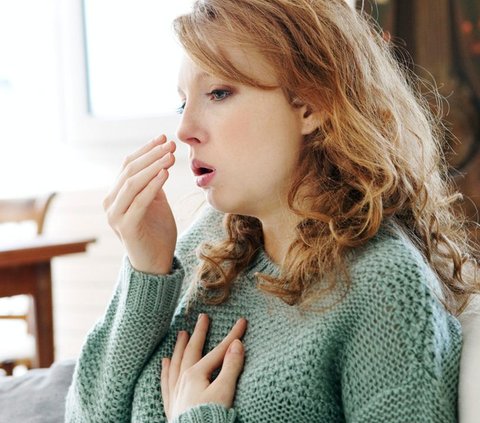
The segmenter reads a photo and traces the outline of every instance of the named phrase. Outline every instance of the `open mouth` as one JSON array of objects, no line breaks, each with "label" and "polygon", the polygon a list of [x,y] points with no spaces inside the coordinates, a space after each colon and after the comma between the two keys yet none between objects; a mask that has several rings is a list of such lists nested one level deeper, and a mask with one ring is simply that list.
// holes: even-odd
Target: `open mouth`
[{"label": "open mouth", "polygon": [[198,176],[201,175],[207,174],[213,172],[213,169],[205,168],[206,167],[202,167],[198,168],[196,173]]},{"label": "open mouth", "polygon": [[215,171],[215,168],[205,163],[195,159],[192,162],[191,166],[192,172],[193,172],[195,176],[200,176],[205,175],[211,173]]}]

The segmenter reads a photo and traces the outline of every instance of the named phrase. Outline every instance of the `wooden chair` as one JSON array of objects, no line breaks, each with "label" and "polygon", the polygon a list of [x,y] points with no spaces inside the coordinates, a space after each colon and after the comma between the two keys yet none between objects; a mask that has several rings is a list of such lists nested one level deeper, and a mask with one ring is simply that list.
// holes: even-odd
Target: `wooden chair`
[{"label": "wooden chair", "polygon": [[[15,324],[15,321],[22,321],[26,322],[27,332],[24,336],[19,338],[19,345],[7,345],[8,343],[3,343],[3,351],[0,351],[0,368],[4,370],[8,375],[11,375],[15,366],[24,364],[27,368],[31,368],[36,354],[35,347],[35,341],[33,336],[35,324],[34,306],[34,302],[31,296],[28,296],[28,305],[21,310],[17,310],[0,314],[0,323]],[[46,216],[50,205],[56,193],[49,193],[35,198],[0,199],[0,224],[16,222],[17,223],[29,221],[33,222],[35,226],[35,232],[31,235],[42,235]],[[12,297],[9,301],[15,301]]]},{"label": "wooden chair", "polygon": [[50,204],[56,193],[49,193],[37,198],[2,199],[0,199],[0,223],[16,222],[31,221],[35,222],[37,229],[37,234],[42,234],[46,215]]}]

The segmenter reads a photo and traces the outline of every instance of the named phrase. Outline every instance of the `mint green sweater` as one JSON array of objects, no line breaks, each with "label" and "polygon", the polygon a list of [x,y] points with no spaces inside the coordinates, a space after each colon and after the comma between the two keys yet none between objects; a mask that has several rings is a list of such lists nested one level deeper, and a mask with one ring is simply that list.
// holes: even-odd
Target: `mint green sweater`
[{"label": "mint green sweater", "polygon": [[456,421],[457,388],[461,345],[461,329],[457,320],[445,311],[436,296],[438,282],[420,255],[402,236],[383,231],[349,257],[352,286],[347,296],[340,304],[325,312],[311,311],[304,313],[257,288],[254,272],[278,274],[279,270],[263,251],[237,279],[227,302],[213,307],[197,302],[187,317],[182,294],[197,263],[195,248],[203,241],[223,237],[220,213],[208,209],[179,240],[171,274],[164,276],[146,274],[135,271],[125,257],[116,289],[105,315],[89,333],[78,361],[66,402],[66,422],[92,423],[109,422],[115,423],[128,422],[148,423],[165,422],[160,386],[161,358],[171,356],[178,330],[187,330],[191,333],[198,314],[202,312],[210,315],[211,325],[206,344],[207,352],[222,340],[239,317],[246,317],[249,323],[243,341],[245,348],[245,365],[238,382],[233,407],[228,410],[217,404],[206,404],[194,407],[175,419],[175,423],[321,423],[351,422],[362,423],[439,423]]}]

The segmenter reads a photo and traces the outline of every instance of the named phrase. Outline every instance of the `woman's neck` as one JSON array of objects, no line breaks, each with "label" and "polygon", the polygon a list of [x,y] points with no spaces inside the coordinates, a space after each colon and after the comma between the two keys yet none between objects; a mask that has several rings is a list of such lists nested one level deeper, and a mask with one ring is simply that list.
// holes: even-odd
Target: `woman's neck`
[{"label": "woman's neck", "polygon": [[301,219],[292,213],[287,214],[284,212],[281,214],[267,218],[261,219],[262,225],[265,251],[272,261],[278,265],[282,265],[288,250],[291,244],[296,238],[295,228]]}]

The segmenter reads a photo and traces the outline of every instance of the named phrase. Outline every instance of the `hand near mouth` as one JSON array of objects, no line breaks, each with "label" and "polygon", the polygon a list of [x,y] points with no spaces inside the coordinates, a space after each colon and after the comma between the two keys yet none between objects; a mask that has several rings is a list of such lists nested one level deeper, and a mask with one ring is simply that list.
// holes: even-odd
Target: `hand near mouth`
[{"label": "hand near mouth", "polygon": [[174,217],[163,189],[164,184],[169,176],[168,170],[175,162],[174,152],[176,148],[175,142],[167,142],[166,136],[162,135],[125,158],[121,171],[116,183],[104,200],[103,205],[110,225],[125,246],[130,262],[135,269],[146,273],[159,274],[168,274],[171,270],[177,235],[177,229]]}]

